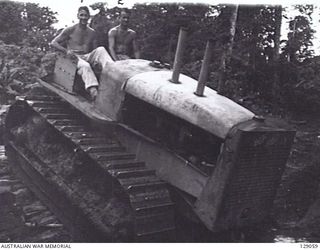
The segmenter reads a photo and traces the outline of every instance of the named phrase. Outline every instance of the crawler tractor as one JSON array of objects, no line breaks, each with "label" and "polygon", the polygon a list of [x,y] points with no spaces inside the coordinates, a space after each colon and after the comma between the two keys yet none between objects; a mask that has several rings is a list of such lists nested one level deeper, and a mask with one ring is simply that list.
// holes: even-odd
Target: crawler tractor
[{"label": "crawler tractor", "polygon": [[[38,81],[43,87],[17,99],[10,109],[6,119],[6,147],[10,165],[29,186],[58,216],[74,236],[74,241],[125,242],[161,242],[176,241],[176,215],[201,225],[211,232],[218,232],[252,226],[262,222],[270,213],[275,195],[288,157],[295,133],[281,123],[262,118],[204,85],[205,76],[201,74],[199,82],[180,73],[183,30],[181,31],[173,69],[161,63],[138,59],[109,62],[104,66],[100,76],[99,94],[94,102],[90,101],[79,93],[79,80],[76,75],[76,66],[69,60],[62,57],[57,60],[54,73]],[[209,73],[204,64],[202,74]],[[204,63],[211,61],[205,56]]]}]

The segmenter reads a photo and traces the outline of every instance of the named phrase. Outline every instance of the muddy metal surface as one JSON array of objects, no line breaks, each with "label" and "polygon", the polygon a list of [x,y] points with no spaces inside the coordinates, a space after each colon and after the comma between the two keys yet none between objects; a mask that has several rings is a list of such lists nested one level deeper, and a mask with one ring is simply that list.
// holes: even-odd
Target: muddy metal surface
[{"label": "muddy metal surface", "polygon": [[[224,234],[212,235],[203,228],[200,228],[181,219],[178,234],[179,242],[274,242],[320,242],[320,194],[319,190],[320,176],[320,121],[306,120],[292,122],[297,132],[294,145],[275,202],[271,223],[239,232],[232,236]],[[0,146],[0,242],[74,242],[70,235],[56,217],[34,196],[14,174],[9,171],[3,146]]]},{"label": "muddy metal surface", "polygon": [[71,239],[68,233],[60,222],[25,186],[8,168],[4,146],[0,146],[0,242],[70,242]]}]

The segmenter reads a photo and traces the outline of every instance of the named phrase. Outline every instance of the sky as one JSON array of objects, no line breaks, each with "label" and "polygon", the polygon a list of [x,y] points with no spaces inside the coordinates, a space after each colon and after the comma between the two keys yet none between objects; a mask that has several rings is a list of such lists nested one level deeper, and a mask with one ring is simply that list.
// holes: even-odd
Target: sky
[{"label": "sky", "polygon": [[[57,28],[63,28],[71,25],[77,21],[77,10],[79,6],[86,5],[88,6],[94,3],[99,2],[107,2],[109,9],[116,6],[121,7],[132,7],[134,3],[157,2],[175,2],[196,3],[217,4],[221,3],[252,4],[277,4],[281,3],[282,5],[303,4],[313,4],[317,7],[315,13],[314,24],[313,28],[316,30],[314,42],[314,50],[318,56],[320,53],[320,25],[319,21],[320,15],[320,6],[316,0],[292,0],[288,1],[264,0],[260,1],[240,0],[235,1],[229,0],[225,0],[221,1],[217,0],[183,0],[179,1],[175,0],[120,0],[125,4],[121,5],[118,5],[118,0],[16,0],[14,1],[26,2],[30,2],[37,3],[43,7],[49,7],[53,11],[58,13],[57,17],[59,21],[55,26]],[[282,29],[284,35],[288,25],[288,20],[283,20]],[[93,10],[91,14],[96,14]]]}]

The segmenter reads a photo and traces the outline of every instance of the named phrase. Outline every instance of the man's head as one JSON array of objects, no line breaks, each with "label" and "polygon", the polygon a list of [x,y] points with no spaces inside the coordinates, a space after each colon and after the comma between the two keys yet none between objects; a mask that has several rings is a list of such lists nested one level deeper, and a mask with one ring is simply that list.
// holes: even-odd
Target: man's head
[{"label": "man's head", "polygon": [[127,28],[129,24],[130,13],[126,10],[122,10],[120,14],[120,22],[121,26],[124,26],[122,27]]},{"label": "man's head", "polygon": [[79,20],[79,23],[83,25],[87,25],[88,21],[90,17],[90,12],[88,7],[86,6],[83,6],[79,7],[77,16]]}]

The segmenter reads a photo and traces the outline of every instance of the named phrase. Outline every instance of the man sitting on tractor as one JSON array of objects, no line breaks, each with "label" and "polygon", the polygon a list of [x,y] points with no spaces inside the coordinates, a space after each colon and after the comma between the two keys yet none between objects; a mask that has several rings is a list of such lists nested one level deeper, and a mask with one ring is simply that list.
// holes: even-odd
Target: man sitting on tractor
[{"label": "man sitting on tractor", "polygon": [[135,59],[139,59],[140,55],[137,44],[136,39],[136,32],[129,28],[129,21],[130,15],[127,10],[123,9],[120,14],[120,24],[110,30],[108,34],[109,40],[109,50],[112,57],[115,61],[128,59],[134,57]]},{"label": "man sitting on tractor", "polygon": [[[77,63],[77,72],[81,77],[85,84],[85,88],[90,95],[93,101],[97,96],[99,83],[90,65],[98,65],[102,68],[108,62],[113,60],[103,46],[97,48],[96,43],[96,33],[93,29],[88,26],[88,21],[90,17],[90,13],[88,7],[82,5],[78,10],[77,16],[80,22],[70,27],[65,28],[57,37],[55,37],[51,43],[52,47],[53,47],[66,54],[69,58],[76,59]],[[64,47],[64,43],[66,46]]]}]

